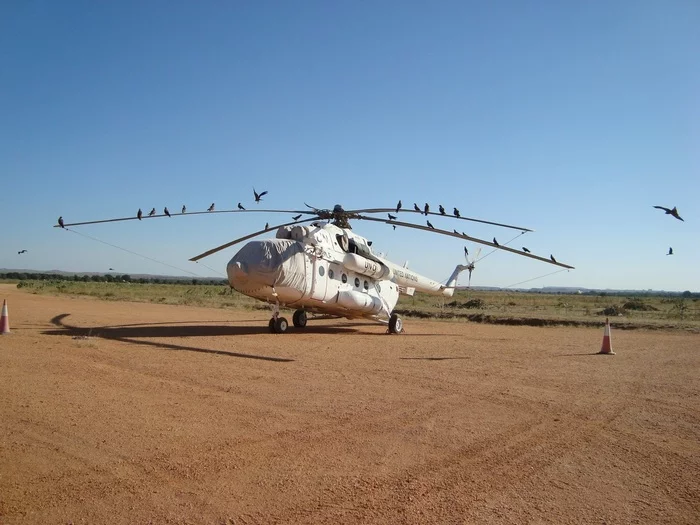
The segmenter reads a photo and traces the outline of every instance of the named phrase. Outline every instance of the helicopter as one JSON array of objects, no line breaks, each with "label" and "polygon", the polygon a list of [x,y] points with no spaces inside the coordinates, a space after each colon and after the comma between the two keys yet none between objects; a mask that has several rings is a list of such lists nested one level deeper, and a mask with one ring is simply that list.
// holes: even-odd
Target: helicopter
[{"label": "helicopter", "polygon": [[[289,322],[280,312],[280,307],[294,309],[292,324],[299,329],[306,327],[311,313],[317,318],[366,319],[386,325],[388,334],[403,333],[403,320],[394,310],[400,294],[413,295],[417,292],[446,297],[454,296],[457,280],[462,271],[468,271],[470,280],[476,261],[467,259],[467,264],[457,264],[445,285],[395,263],[373,251],[372,242],[353,232],[350,220],[374,221],[468,240],[569,269],[574,267],[557,261],[552,257],[546,258],[498,244],[495,238],[491,242],[461,233],[435,228],[428,219],[426,226],[397,220],[398,212],[438,215],[530,232],[527,228],[466,217],[457,214],[449,215],[442,208],[439,214],[426,209],[402,210],[400,201],[398,207],[345,210],[339,203],[331,209],[320,209],[305,204],[309,210],[251,210],[241,209],[186,213],[189,215],[221,213],[285,213],[296,214],[293,221],[265,228],[208,250],[189,259],[195,262],[227,248],[249,240],[231,259],[226,268],[229,286],[242,294],[272,305],[272,315],[267,326],[270,332],[280,334],[288,332]],[[124,218],[55,225],[63,228],[96,223],[132,220],[139,217]],[[275,238],[257,240],[249,239],[275,230]],[[376,213],[388,213],[389,219],[368,216]],[[149,219],[166,215],[152,215]]]}]

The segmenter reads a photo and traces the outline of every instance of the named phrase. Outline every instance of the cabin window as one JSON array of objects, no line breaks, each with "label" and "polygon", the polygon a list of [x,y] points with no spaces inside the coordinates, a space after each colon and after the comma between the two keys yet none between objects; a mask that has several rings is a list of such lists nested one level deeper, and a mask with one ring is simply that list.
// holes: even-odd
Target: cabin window
[{"label": "cabin window", "polygon": [[319,274],[322,278],[324,276],[325,272],[324,268],[325,267],[321,266],[319,268]]},{"label": "cabin window", "polygon": [[329,268],[328,273],[328,275],[329,279],[333,279],[334,278],[334,274],[333,270]]},{"label": "cabin window", "polygon": [[366,279],[363,284],[364,286],[364,290],[368,290],[369,286],[368,282]]},{"label": "cabin window", "polygon": [[344,272],[341,277],[341,279],[343,283],[347,283],[347,276]]},{"label": "cabin window", "polygon": [[359,288],[360,286],[360,282],[359,278],[356,277],[354,281],[354,284],[356,288]]}]

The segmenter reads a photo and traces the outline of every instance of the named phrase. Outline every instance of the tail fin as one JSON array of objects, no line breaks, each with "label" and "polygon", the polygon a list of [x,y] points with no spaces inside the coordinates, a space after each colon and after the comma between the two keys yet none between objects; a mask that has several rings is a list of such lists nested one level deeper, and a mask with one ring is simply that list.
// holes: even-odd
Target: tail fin
[{"label": "tail fin", "polygon": [[446,284],[442,289],[442,294],[447,297],[452,297],[454,293],[455,287],[456,282],[458,277],[461,272],[470,268],[466,265],[458,264]]}]

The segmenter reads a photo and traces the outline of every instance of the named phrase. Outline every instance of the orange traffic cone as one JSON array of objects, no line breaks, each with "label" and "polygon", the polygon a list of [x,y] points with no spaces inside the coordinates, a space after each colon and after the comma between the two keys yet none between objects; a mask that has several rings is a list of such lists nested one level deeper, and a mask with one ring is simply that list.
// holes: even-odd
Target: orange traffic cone
[{"label": "orange traffic cone", "polygon": [[8,311],[6,300],[4,300],[0,320],[0,334],[6,334],[10,333],[10,329]]},{"label": "orange traffic cone", "polygon": [[604,330],[604,334],[602,346],[599,354],[615,355],[612,349],[610,331],[610,326],[608,318],[606,318],[606,322]]}]

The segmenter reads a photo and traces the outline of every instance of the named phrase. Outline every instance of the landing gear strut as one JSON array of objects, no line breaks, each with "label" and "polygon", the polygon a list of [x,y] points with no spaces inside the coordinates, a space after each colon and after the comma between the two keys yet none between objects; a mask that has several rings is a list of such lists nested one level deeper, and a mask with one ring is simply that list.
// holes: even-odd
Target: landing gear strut
[{"label": "landing gear strut", "polygon": [[392,334],[397,334],[403,332],[403,324],[402,320],[398,315],[394,313],[390,317],[388,325],[388,332]]},{"label": "landing gear strut", "polygon": [[286,318],[279,316],[279,302],[280,301],[276,300],[273,306],[273,315],[268,324],[269,329],[271,333],[275,333],[280,334],[286,332],[288,327],[288,322]]}]

